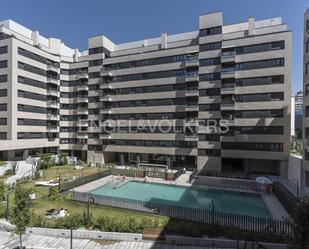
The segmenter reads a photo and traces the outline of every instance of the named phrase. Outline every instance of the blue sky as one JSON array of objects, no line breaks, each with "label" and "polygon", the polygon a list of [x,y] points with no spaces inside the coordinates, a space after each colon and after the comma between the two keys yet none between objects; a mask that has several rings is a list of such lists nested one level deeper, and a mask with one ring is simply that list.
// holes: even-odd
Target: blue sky
[{"label": "blue sky", "polygon": [[95,35],[104,34],[115,42],[119,43],[148,38],[157,37],[163,32],[170,34],[189,31],[198,30],[198,16],[204,13],[216,11],[223,11],[225,24],[233,23],[246,20],[250,16],[255,16],[256,20],[281,16],[293,32],[293,67],[292,76],[293,93],[302,88],[302,69],[303,33],[303,14],[309,6],[309,0],[151,0],[70,0],[29,0],[25,1],[19,0],[1,1],[0,19],[12,19],[34,30],[39,30],[42,35],[60,38],[70,47],[83,49],[87,48],[87,37]]}]

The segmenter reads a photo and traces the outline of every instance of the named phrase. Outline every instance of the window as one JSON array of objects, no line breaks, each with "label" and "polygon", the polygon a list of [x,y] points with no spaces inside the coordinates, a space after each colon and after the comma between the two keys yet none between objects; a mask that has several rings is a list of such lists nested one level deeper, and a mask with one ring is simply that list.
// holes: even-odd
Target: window
[{"label": "window", "polygon": [[306,42],[305,48],[306,47],[305,49],[307,54],[309,51],[309,37]]},{"label": "window", "polygon": [[97,59],[99,60],[95,60],[89,61],[89,67],[100,66],[102,65],[103,61],[103,59]]},{"label": "window", "polygon": [[7,97],[7,89],[1,89],[0,92],[0,97]]},{"label": "window", "polygon": [[200,51],[205,51],[216,50],[221,49],[221,42],[216,42],[212,43],[209,43],[200,45]]},{"label": "window", "polygon": [[250,45],[246,46],[236,47],[236,54],[240,54],[255,53],[263,52],[268,51],[275,50],[284,49],[285,47],[284,41],[277,41],[279,42],[275,42],[259,44]]},{"label": "window", "polygon": [[1,104],[0,105],[0,111],[7,111],[7,104],[5,103]]},{"label": "window", "polygon": [[4,61],[0,61],[0,68],[7,68],[7,60],[2,60]]},{"label": "window", "polygon": [[280,84],[284,83],[284,75],[275,75],[273,76],[256,77],[248,78],[241,78],[235,79],[235,82],[237,86],[244,86],[263,85],[276,84]]},{"label": "window", "polygon": [[219,73],[210,73],[208,74],[200,74],[199,77],[199,81],[207,81],[220,80],[221,78],[221,74]]},{"label": "window", "polygon": [[239,63],[236,64],[236,70],[248,70],[266,68],[273,67],[277,67],[284,66],[284,58],[280,58],[276,59],[266,60],[255,61],[251,61],[247,62]]},{"label": "window", "polygon": [[201,66],[205,66],[218,65],[221,63],[221,58],[219,57],[214,57],[216,58],[203,59],[199,61],[199,65]]},{"label": "window", "polygon": [[209,28],[203,29],[201,29],[199,33],[199,36],[203,37],[204,36],[208,36],[212,35],[221,34],[222,32],[222,26],[218,26],[216,27]]},{"label": "window", "polygon": [[0,83],[2,83],[7,82],[8,78],[7,75],[0,75]]},{"label": "window", "polygon": [[89,51],[89,55],[100,53],[103,53],[104,52],[104,48],[102,47],[97,47],[95,48],[90,48]]},{"label": "window", "polygon": [[198,156],[203,156],[216,157],[220,157],[221,155],[221,151],[216,149],[199,149],[198,152]]},{"label": "window", "polygon": [[241,142],[222,142],[221,147],[222,145],[222,149],[227,150],[238,150],[257,151],[263,151],[282,152],[283,150],[283,144],[281,143],[261,143]]},{"label": "window", "polygon": [[0,47],[0,54],[6,54],[7,52],[7,46],[4,46]]},{"label": "window", "polygon": [[239,102],[252,102],[269,101],[279,101],[284,100],[284,93],[282,92],[277,92],[275,93],[270,93],[252,94],[248,94],[236,95],[236,101]]},{"label": "window", "polygon": [[6,140],[7,138],[7,133],[5,132],[0,132],[0,140]]},{"label": "window", "polygon": [[0,118],[0,125],[7,125],[7,118]]},{"label": "window", "polygon": [[309,72],[309,62],[307,62],[305,66],[305,74],[308,74]]}]

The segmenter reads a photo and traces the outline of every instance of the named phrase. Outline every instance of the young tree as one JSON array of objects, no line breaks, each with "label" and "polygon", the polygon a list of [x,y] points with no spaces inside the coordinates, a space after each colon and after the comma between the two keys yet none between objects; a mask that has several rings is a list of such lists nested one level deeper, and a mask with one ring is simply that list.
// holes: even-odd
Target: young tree
[{"label": "young tree", "polygon": [[53,202],[55,203],[57,208],[59,208],[59,205],[63,203],[63,198],[60,193],[58,188],[51,188],[50,191],[50,196],[49,196],[52,201]]},{"label": "young tree", "polygon": [[290,243],[290,248],[297,249],[308,249],[309,247],[309,198],[306,198],[299,202],[294,210],[294,212],[291,218],[292,218],[291,224],[292,224],[294,235]]},{"label": "young tree", "polygon": [[0,181],[0,217],[4,215],[5,211],[5,206],[3,202],[5,199],[5,186],[3,181]]},{"label": "young tree", "polygon": [[15,231],[19,236],[20,238],[20,248],[24,248],[22,246],[22,235],[26,230],[26,229],[30,223],[31,218],[32,214],[32,210],[33,204],[31,198],[30,200],[30,196],[31,190],[29,189],[24,188],[19,184],[17,184],[15,191],[14,206],[11,219],[12,223],[16,226]]},{"label": "young tree", "polygon": [[40,153],[36,155],[39,157],[40,157],[39,162],[38,164],[40,169],[44,169],[43,170],[48,168],[54,165],[55,163],[53,159],[52,161],[52,154],[50,153]]},{"label": "young tree", "polygon": [[60,165],[64,165],[68,164],[68,160],[67,159],[68,153],[65,153],[63,152],[59,154],[59,163]]}]

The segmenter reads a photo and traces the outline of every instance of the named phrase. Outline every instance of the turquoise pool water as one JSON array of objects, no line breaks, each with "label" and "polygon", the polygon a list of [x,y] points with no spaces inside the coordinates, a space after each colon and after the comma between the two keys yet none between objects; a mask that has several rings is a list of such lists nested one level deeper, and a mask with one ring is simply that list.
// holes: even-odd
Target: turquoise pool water
[{"label": "turquoise pool water", "polygon": [[241,193],[230,191],[212,189],[205,187],[186,187],[152,183],[144,183],[140,182],[130,181],[116,188],[112,185],[108,185],[95,189],[90,193],[111,197],[117,197],[132,200],[137,200],[154,203],[161,203],[194,208],[198,208],[210,210],[212,209],[212,200],[213,200],[216,211],[221,212],[244,214],[268,218],[272,218],[262,198],[257,194]]}]

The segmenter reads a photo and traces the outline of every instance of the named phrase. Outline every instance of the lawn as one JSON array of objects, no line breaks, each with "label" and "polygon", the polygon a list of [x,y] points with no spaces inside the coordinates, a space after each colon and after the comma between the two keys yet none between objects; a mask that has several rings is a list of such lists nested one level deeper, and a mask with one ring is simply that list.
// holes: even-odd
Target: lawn
[{"label": "lawn", "polygon": [[[57,203],[52,201],[48,196],[49,191],[48,187],[35,186],[35,182],[43,180],[42,176],[39,180],[32,180],[26,183],[22,183],[23,187],[32,189],[36,194],[36,199],[34,203],[34,214],[42,216],[45,216],[47,210],[54,208],[59,210],[61,208],[67,209],[69,214],[81,214],[87,210],[87,204],[73,201],[69,200],[68,195],[64,199],[63,201]],[[168,222],[168,218],[166,217],[150,214],[129,210],[125,209],[121,209],[108,207],[97,207],[94,205],[90,205],[90,211],[94,217],[98,217],[103,216],[114,218],[125,218],[132,217],[138,220],[141,220],[146,218],[151,219],[156,219],[161,228]],[[59,173],[62,179],[65,174],[68,179],[72,179],[72,176],[76,176],[80,177],[81,175],[85,176],[93,174],[105,169],[94,167],[87,167],[82,170],[75,170],[73,166],[66,165],[64,166],[57,166],[44,170],[45,180],[56,180]],[[9,197],[10,210],[12,210],[14,201],[14,189]]]}]

